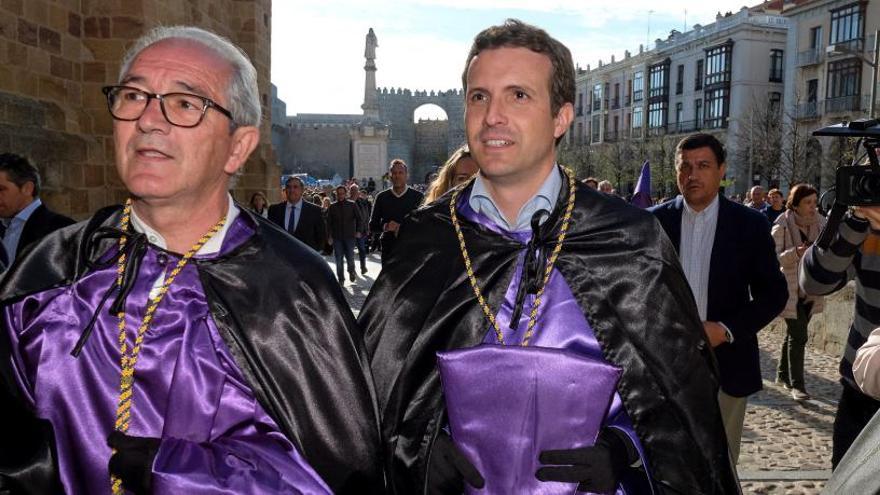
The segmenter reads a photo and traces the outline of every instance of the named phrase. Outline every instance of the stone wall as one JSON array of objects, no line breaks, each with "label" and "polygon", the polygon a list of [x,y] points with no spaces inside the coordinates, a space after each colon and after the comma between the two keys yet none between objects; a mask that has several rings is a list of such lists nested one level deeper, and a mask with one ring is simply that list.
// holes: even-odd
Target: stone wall
[{"label": "stone wall", "polygon": [[127,195],[113,167],[112,123],[100,87],[116,82],[122,55],[133,40],[156,25],[190,24],[209,29],[229,38],[247,52],[257,69],[264,116],[261,135],[262,143],[249,160],[235,192],[238,199],[246,200],[256,190],[268,192],[271,198],[278,198],[277,178],[280,173],[270,143],[270,101],[269,97],[271,0],[191,0],[187,2],[168,0],[0,0],[0,149],[30,156],[40,169],[44,179],[43,199],[50,207],[79,219],[108,204],[121,202]]},{"label": "stone wall", "polygon": [[299,125],[288,129],[289,134],[288,143],[285,147],[286,155],[280,158],[286,172],[304,172],[319,178],[332,178],[335,173],[344,178],[351,177],[351,131],[349,126],[343,125],[326,126],[316,125]]},{"label": "stone wall", "polygon": [[448,157],[448,134],[449,122],[445,120],[420,120],[415,126],[415,144],[414,159],[410,167],[410,181],[414,183],[423,183],[427,174],[442,166]]},{"label": "stone wall", "polygon": [[[850,326],[853,320],[855,299],[854,282],[845,287],[832,295],[826,297],[824,311],[811,319],[808,329],[809,337],[809,345],[816,349],[837,357],[841,357],[844,351]],[[776,318],[766,330],[785,332],[785,321],[781,318]]]}]

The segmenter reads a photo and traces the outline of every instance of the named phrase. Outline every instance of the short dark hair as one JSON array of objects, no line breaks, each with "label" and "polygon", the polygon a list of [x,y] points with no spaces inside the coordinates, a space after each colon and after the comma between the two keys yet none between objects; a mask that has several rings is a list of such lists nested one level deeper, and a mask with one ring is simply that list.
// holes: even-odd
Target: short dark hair
[{"label": "short dark hair", "polygon": [[676,147],[676,157],[680,156],[681,152],[685,150],[693,150],[705,147],[709,147],[713,153],[719,166],[725,163],[726,159],[726,153],[723,144],[717,138],[710,134],[702,133],[696,133],[685,137],[680,141]]},{"label": "short dark hair", "polygon": [[389,167],[389,172],[393,166],[398,165],[402,165],[404,168],[408,173],[408,167],[406,163],[403,159],[398,158],[394,158],[396,159],[391,160]]},{"label": "short dark hair", "polygon": [[797,207],[804,198],[814,194],[818,196],[818,192],[812,185],[804,183],[799,183],[792,188],[789,192],[788,198],[785,206],[787,209],[792,210]]},{"label": "short dark hair", "polygon": [[571,53],[565,45],[553,38],[544,30],[516,19],[507,19],[502,25],[492,26],[479,33],[475,38],[468,56],[462,76],[463,90],[467,93],[467,76],[469,67],[473,59],[481,52],[485,50],[507,47],[516,48],[527,48],[533,51],[547,56],[551,60],[552,68],[550,79],[551,93],[551,109],[553,116],[557,115],[561,107],[568,103],[574,105],[576,92],[575,71]]},{"label": "short dark hair", "polygon": [[25,157],[12,153],[2,153],[0,156],[0,172],[6,172],[10,181],[20,188],[24,186],[27,182],[31,182],[35,185],[31,196],[37,197],[40,191],[41,185],[40,175],[38,169]]},{"label": "short dark hair", "polygon": [[300,187],[305,188],[305,185],[302,179],[298,177],[294,176],[289,176],[285,182],[285,188],[289,187],[291,182],[295,181],[299,183]]}]

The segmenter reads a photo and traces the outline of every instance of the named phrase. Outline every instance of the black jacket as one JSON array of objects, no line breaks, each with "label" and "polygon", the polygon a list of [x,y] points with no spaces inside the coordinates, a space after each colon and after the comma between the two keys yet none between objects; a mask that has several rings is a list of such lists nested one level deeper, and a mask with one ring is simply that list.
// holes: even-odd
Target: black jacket
[{"label": "black jacket", "polygon": [[[382,493],[383,483],[379,450],[379,434],[373,389],[360,333],[340,289],[324,261],[316,254],[264,219],[243,208],[241,213],[256,232],[250,239],[228,254],[212,260],[194,260],[217,328],[260,404],[316,471],[336,493]],[[0,487],[23,493],[59,493],[52,427],[24,408],[10,365],[10,344],[5,330],[0,333],[0,397],[5,417],[0,423]],[[100,210],[91,220],[58,231],[48,236],[14,266],[0,286],[0,306],[45,289],[69,284],[89,271],[88,263],[111,247],[113,240],[94,243],[92,234],[99,226],[119,226],[120,208],[113,207]]]},{"label": "black jacket", "polygon": [[49,209],[42,203],[38,208],[36,208],[25,223],[16,249],[17,257],[22,253],[24,249],[54,231],[75,223],[73,219],[54,212]]},{"label": "black jacket", "polygon": [[[759,211],[735,203],[719,195],[718,217],[710,262],[707,302],[707,320],[723,322],[734,336],[733,344],[724,343],[715,348],[720,370],[722,391],[732,396],[744,397],[762,389],[757,333],[783,311],[788,297],[787,283],[780,269],[767,217]],[[683,197],[678,197],[652,209],[678,253],[680,244]]]},{"label": "black jacket", "polygon": [[[327,234],[322,212],[320,207],[303,200],[302,203],[302,210],[293,236],[315,250],[320,252],[324,247],[327,241]],[[270,206],[268,212],[268,219],[278,225],[282,230],[286,230],[285,221],[285,212],[287,201]]]},{"label": "black jacket", "polygon": [[[655,219],[647,212],[608,198],[578,183],[572,223],[556,266],[571,288],[609,362],[624,369],[617,389],[646,451],[650,472],[659,493],[713,494],[740,492],[729,457],[717,400],[717,381],[714,361],[686,281],[674,251]],[[434,436],[444,421],[444,404],[434,355],[439,351],[474,346],[483,341],[488,325],[470,286],[448,212],[449,194],[413,213],[400,229],[399,250],[392,254],[372,290],[359,317],[366,339],[375,381],[390,482],[397,495],[424,492],[426,464]],[[474,263],[475,275],[491,308],[498,308],[511,279],[522,245],[464,220],[461,227]],[[568,192],[564,184],[555,210],[541,228],[539,242],[547,253],[555,245]]]}]

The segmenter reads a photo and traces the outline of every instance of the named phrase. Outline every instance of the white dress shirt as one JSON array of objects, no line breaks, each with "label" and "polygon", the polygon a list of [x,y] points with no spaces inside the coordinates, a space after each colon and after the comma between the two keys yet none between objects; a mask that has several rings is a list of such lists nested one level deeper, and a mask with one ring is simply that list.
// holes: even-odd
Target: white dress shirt
[{"label": "white dress shirt", "polygon": [[11,266],[16,257],[18,244],[20,240],[24,225],[28,220],[32,213],[42,204],[40,198],[35,198],[31,203],[20,211],[12,218],[5,221],[6,229],[2,242],[6,252],[8,261]]},{"label": "white dress shirt", "polygon": [[[288,202],[286,203],[284,224],[285,228],[289,232],[294,232],[298,224],[299,219],[301,216],[303,204],[303,200],[301,199],[297,202],[292,204]],[[294,214],[293,218],[290,217],[292,210]],[[290,228],[290,222],[293,221],[292,228]],[[294,207],[296,208],[294,211]]]},{"label": "white dress shirt", "polygon": [[680,261],[686,277],[694,295],[701,320],[706,322],[710,264],[718,217],[719,202],[717,194],[713,201],[700,212],[696,212],[685,200],[681,218]]}]

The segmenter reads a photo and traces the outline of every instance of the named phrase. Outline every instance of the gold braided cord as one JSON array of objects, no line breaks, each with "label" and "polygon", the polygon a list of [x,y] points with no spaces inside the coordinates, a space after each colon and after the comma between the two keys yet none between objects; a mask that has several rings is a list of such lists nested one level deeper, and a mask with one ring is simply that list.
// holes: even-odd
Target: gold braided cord
[{"label": "gold braided cord", "polygon": [[[521,346],[528,346],[536,325],[541,300],[568,231],[575,202],[575,188],[576,184],[574,173],[566,167],[562,167],[569,183],[569,193],[566,208],[563,214],[562,223],[556,243],[545,268],[543,280],[535,298],[529,317],[528,325]],[[497,342],[502,345],[506,345],[504,340],[503,333],[500,328],[491,309],[488,305],[477,282],[470,257],[467,250],[465,241],[456,212],[457,199],[462,189],[458,189],[453,194],[450,200],[450,216],[458,239],[461,252],[470,284],[483,312],[495,331]]]},{"label": "gold braided cord", "polygon": [[[168,291],[172,283],[192,257],[218,232],[222,229],[226,221],[225,215],[188,250],[165,279],[155,296],[151,298],[141,323],[137,330],[134,343],[130,351],[127,347],[125,330],[126,326],[124,310],[117,313],[119,334],[118,339],[120,351],[120,390],[116,412],[115,430],[125,433],[130,425],[132,404],[135,367],[144,338],[158,306]],[[122,253],[117,263],[117,285],[121,291],[126,265],[126,255],[122,251],[126,242],[126,236],[122,235],[119,241],[119,249]],[[127,233],[130,229],[130,221],[132,202],[128,199],[125,205],[121,221],[121,230]],[[114,495],[124,495],[121,479],[111,475],[111,488]]]}]

